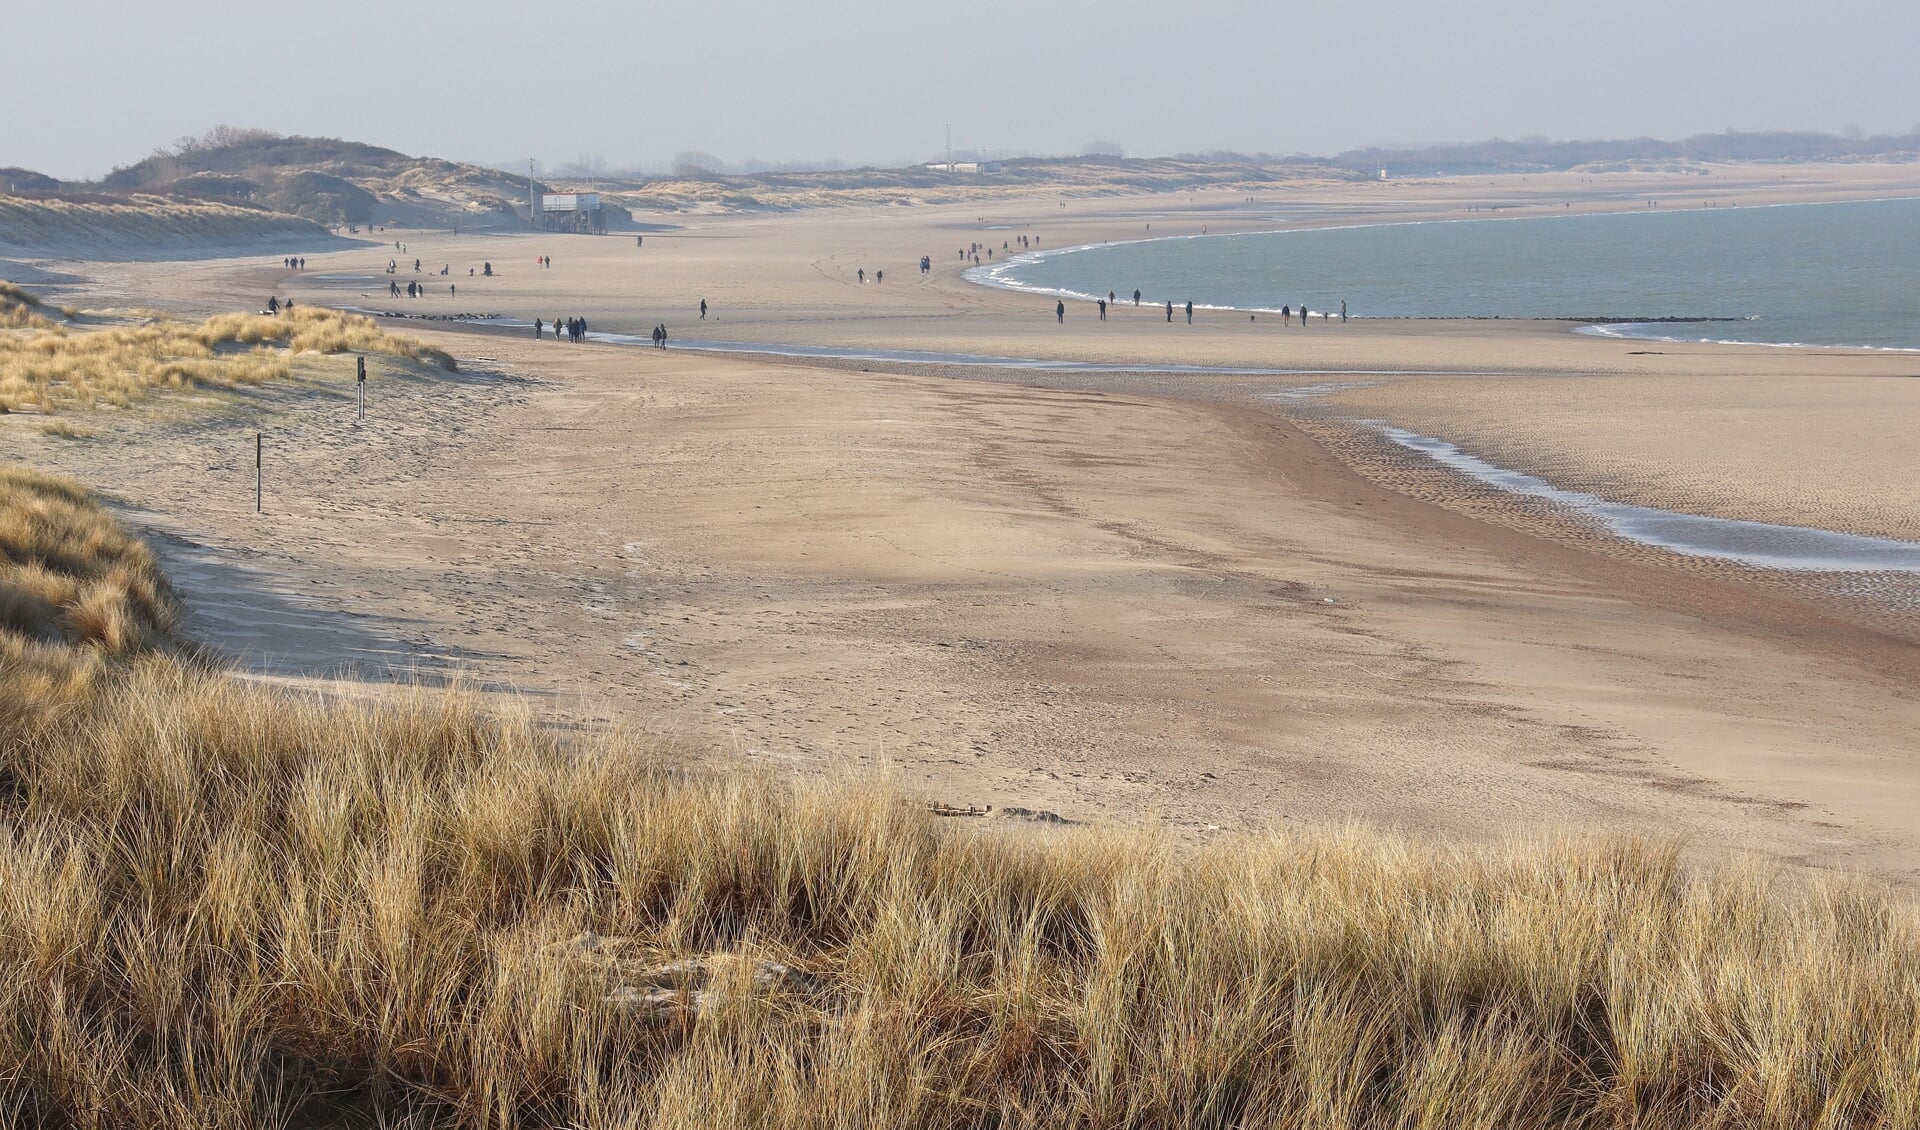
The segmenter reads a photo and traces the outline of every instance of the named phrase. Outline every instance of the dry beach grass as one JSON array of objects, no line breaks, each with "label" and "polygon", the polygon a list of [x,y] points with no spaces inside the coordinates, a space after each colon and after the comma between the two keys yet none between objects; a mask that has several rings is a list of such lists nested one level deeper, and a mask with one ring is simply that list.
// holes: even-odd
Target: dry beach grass
[{"label": "dry beach grass", "polygon": [[0,487],[0,1015],[0,1123],[21,1126],[858,1126],[1901,1127],[1920,1121],[1920,923],[1877,890],[1746,870],[1686,870],[1666,848],[1600,841],[1456,852],[1359,833],[1237,839],[1191,851],[1138,835],[998,833],[934,816],[882,784],[698,772],[615,738],[565,741],[528,714],[455,692],[404,691],[360,704],[237,682],[178,651],[176,611],[149,554],[74,484],[13,470]]},{"label": "dry beach grass", "polygon": [[[108,405],[124,408],[156,389],[245,386],[288,376],[301,353],[335,354],[353,351],[384,354],[443,368],[453,368],[452,359],[441,350],[382,331],[371,318],[303,306],[276,316],[225,313],[195,324],[162,319],[73,333],[44,321],[23,324],[41,331],[0,336],[0,408],[31,406],[43,412]],[[30,312],[36,307],[24,304],[16,308]]]},{"label": "dry beach grass", "polygon": [[325,236],[324,229],[310,221],[257,208],[217,201],[142,194],[72,198],[0,194],[0,246],[45,252],[74,248],[93,254],[112,254],[118,249],[145,256],[158,246],[195,247],[234,245],[260,240],[293,238],[310,240]]}]

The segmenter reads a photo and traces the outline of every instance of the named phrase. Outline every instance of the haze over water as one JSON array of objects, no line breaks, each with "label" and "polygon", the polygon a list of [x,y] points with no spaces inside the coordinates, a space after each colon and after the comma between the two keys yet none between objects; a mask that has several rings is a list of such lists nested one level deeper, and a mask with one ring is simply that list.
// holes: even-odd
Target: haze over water
[{"label": "haze over water", "polygon": [[1423,318],[1740,319],[1733,321],[1608,325],[1597,331],[1645,338],[1920,349],[1920,199],[1742,208],[1662,209],[1599,215],[1545,215],[1162,239],[1043,252],[981,267],[973,277],[996,285],[1091,298],[1115,291],[1127,302],[1138,287],[1145,303],[1276,311],[1283,305],[1335,311],[1344,298],[1354,316]]}]

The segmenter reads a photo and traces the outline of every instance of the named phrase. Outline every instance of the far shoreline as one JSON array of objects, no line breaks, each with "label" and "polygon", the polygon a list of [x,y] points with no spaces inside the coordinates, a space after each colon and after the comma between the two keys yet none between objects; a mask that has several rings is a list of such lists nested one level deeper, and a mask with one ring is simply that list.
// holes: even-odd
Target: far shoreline
[{"label": "far shoreline", "polygon": [[[1006,274],[1043,261],[1093,251],[1158,243],[1448,224],[1622,216],[1669,215],[1752,209],[1812,208],[1840,205],[1895,204],[1920,200],[1920,189],[1905,193],[1861,197],[1720,203],[1713,201],[1669,209],[1609,208],[1594,200],[1570,201],[1568,210],[1532,209],[1520,215],[1463,217],[1438,215],[1361,222],[1307,223],[1283,227],[1264,227],[1083,242],[1060,247],[1013,251],[1002,260],[974,264],[959,271],[962,280],[985,289],[1091,304],[1103,303],[1103,296],[1066,287],[1029,284],[1009,279]],[[1653,316],[1533,314],[1364,314],[1325,310],[1209,302],[1171,303],[1176,314],[1190,306],[1192,311],[1276,316],[1299,315],[1304,326],[1312,314],[1326,321],[1478,323],[1483,322],[1516,322],[1571,326],[1573,332],[1627,340],[1686,344],[1903,353],[1920,353],[1920,346],[1832,342],[1766,341],[1741,338],[1680,337],[1658,333],[1606,332],[1611,327],[1729,324],[1754,321],[1754,315],[1661,314]],[[1167,304],[1166,298],[1143,299],[1134,304],[1158,309]],[[1130,304],[1126,295],[1114,299],[1116,307]]]}]

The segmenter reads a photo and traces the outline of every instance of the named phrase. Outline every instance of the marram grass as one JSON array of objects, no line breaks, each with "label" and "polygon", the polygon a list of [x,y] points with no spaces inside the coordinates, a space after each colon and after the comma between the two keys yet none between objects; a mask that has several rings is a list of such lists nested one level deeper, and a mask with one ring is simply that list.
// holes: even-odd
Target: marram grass
[{"label": "marram grass", "polygon": [[49,324],[31,333],[0,334],[0,406],[16,409],[29,405],[44,412],[106,405],[125,407],[156,390],[254,385],[288,376],[299,353],[381,353],[448,369],[454,366],[449,355],[415,340],[384,332],[372,318],[306,306],[280,315],[227,314],[192,323],[163,320],[77,332]]},{"label": "marram grass", "polygon": [[[1003,834],[937,818],[881,783],[791,781],[678,767],[631,743],[565,741],[524,713],[457,692],[406,690],[360,704],[245,684],[170,652],[174,620],[147,558],[72,485],[30,477],[0,496],[0,517],[25,503],[37,513],[0,524],[0,594],[60,573],[80,587],[52,616],[0,621],[46,664],[88,667],[93,677],[53,686],[1,652],[0,773],[0,1125],[93,1127],[1386,1127],[1390,1129],[1920,1126],[1920,930],[1906,905],[1860,884],[1782,879],[1756,869],[1687,869],[1669,847],[1571,842],[1490,852],[1435,850],[1364,832],[1241,838],[1190,851],[1147,837],[1097,833]],[[144,643],[61,620],[101,578],[115,576]]]}]

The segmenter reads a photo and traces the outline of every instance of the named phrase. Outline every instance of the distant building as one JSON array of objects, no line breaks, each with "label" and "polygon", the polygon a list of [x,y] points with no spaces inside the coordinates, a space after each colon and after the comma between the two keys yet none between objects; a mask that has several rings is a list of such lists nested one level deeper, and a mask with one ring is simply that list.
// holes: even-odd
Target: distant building
[{"label": "distant building", "polygon": [[604,234],[606,230],[605,214],[599,192],[583,193],[548,193],[540,195],[540,225],[543,230],[589,234]]},{"label": "distant building", "polygon": [[960,174],[999,174],[1003,168],[1002,163],[997,161],[982,162],[970,161],[960,161],[956,162],[933,162],[923,166],[928,170],[933,171]]}]

